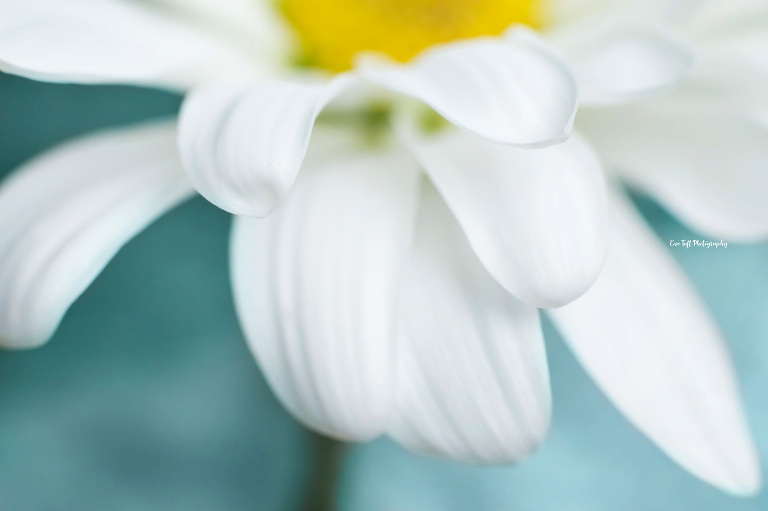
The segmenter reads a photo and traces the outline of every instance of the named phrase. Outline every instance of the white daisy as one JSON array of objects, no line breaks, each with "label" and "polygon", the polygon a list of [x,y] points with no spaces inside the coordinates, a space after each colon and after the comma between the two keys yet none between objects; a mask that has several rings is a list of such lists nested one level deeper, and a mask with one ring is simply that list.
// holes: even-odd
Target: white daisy
[{"label": "white daisy", "polygon": [[[743,241],[767,235],[765,127],[753,112],[766,101],[759,83],[768,66],[761,58],[768,38],[758,15],[768,13],[756,0],[741,0],[726,7],[694,0],[673,3],[589,0],[488,0],[471,3],[454,0],[283,0],[277,8],[258,0],[158,0],[143,3],[114,0],[0,0],[0,69],[31,78],[59,82],[142,84],[188,91],[177,128],[170,123],[109,132],[55,149],[19,170],[0,189],[0,340],[9,347],[37,346],[49,338],[69,306],[128,238],[196,190],[215,204],[237,215],[233,238],[233,282],[238,310],[247,338],[276,393],[294,415],[313,428],[346,440],[367,440],[386,433],[410,449],[471,462],[509,462],[523,460],[546,436],[551,414],[549,382],[538,309],[565,306],[548,312],[583,364],[620,410],[673,458],[700,477],[733,493],[752,493],[760,487],[759,462],[745,422],[723,337],[682,272],[622,194],[620,179],[654,195],[682,219],[705,232]],[[570,138],[577,100],[577,81],[581,89],[580,133]]]}]

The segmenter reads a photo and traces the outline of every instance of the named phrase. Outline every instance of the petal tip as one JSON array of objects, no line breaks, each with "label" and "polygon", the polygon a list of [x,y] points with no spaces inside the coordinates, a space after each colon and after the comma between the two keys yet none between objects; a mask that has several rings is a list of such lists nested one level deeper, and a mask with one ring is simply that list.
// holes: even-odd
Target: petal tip
[{"label": "petal tip", "polygon": [[287,407],[298,421],[317,433],[339,441],[353,443],[363,443],[372,441],[384,434],[392,413],[393,407],[393,403],[379,403],[379,406],[371,406],[367,414],[358,414],[353,422],[342,420],[337,416],[324,420],[317,417],[311,413],[301,413],[293,411],[290,406]]},{"label": "petal tip", "polygon": [[543,280],[534,280],[530,282],[527,290],[517,292],[521,299],[537,307],[545,309],[552,309],[564,306],[578,299],[589,290],[597,279],[603,266],[603,258],[598,264],[594,264],[579,273],[568,272],[552,273],[549,279]]},{"label": "petal tip", "polygon": [[17,338],[15,339],[11,336],[6,336],[0,335],[0,348],[7,350],[12,350],[16,351],[27,350],[38,348],[48,343],[53,334],[45,336],[27,337]]},{"label": "petal tip", "polygon": [[737,497],[748,498],[753,497],[760,493],[762,489],[762,471],[760,465],[758,454],[753,450],[747,458],[732,465],[732,470],[719,479],[710,482],[725,492]]}]

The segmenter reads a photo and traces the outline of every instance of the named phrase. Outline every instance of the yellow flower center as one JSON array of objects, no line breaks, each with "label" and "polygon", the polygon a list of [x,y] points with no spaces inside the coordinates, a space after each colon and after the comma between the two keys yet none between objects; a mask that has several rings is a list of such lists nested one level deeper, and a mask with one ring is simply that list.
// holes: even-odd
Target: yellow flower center
[{"label": "yellow flower center", "polygon": [[488,35],[498,35],[515,22],[539,27],[542,17],[541,0],[279,0],[282,13],[294,28],[301,44],[300,62],[305,65],[338,71],[350,69],[357,53],[368,51],[384,53],[403,63],[433,44]]}]

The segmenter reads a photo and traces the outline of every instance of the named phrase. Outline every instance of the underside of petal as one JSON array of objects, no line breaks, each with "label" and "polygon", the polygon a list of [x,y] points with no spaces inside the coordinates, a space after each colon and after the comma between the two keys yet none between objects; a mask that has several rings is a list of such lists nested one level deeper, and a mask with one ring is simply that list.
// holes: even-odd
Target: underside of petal
[{"label": "underside of petal", "polygon": [[578,300],[560,309],[548,312],[581,363],[609,398],[626,417],[676,461],[701,478],[727,491],[739,494],[754,494],[760,487],[759,459],[744,418],[735,378],[724,339],[690,283],[661,243],[648,228],[630,203],[617,192],[611,205],[612,237],[605,268],[592,288]]},{"label": "underside of petal", "polygon": [[498,143],[529,147],[550,145],[569,137],[577,104],[576,83],[567,67],[544,42],[531,40],[538,37],[520,29],[525,34],[518,37],[516,31],[508,40],[484,38],[438,46],[424,52],[411,63],[402,65],[367,59],[360,60],[359,71],[365,79],[389,89],[419,99],[457,126]]},{"label": "underside of petal", "polygon": [[456,129],[431,137],[411,137],[411,144],[420,162],[454,213],[481,261],[498,282],[519,299],[538,307],[560,306],[578,297],[592,284],[602,265],[606,249],[605,188],[601,167],[591,149],[577,136],[565,143],[539,150],[526,150],[494,144]]},{"label": "underside of petal", "polygon": [[32,347],[42,344],[51,337],[66,311],[122,246],[157,217],[190,195],[192,190],[181,170],[175,147],[175,125],[163,124],[105,133],[80,140],[50,151],[20,169],[0,186],[0,344],[9,347]]},{"label": "underside of petal", "polygon": [[515,299],[490,276],[474,254],[458,224],[434,188],[429,185],[423,194],[414,248],[403,285],[399,307],[400,342],[397,409],[387,434],[413,451],[474,463],[518,462],[527,457],[547,434],[551,413],[551,400],[545,351],[537,309]]},{"label": "underside of petal", "polygon": [[328,83],[308,83],[285,81],[267,81],[254,83],[216,84],[198,89],[188,96],[183,106],[180,121],[179,144],[182,161],[192,183],[204,197],[219,207],[234,214],[247,216],[266,217],[282,202],[292,187],[303,161],[316,119],[326,105],[351,82],[349,76],[341,75]]},{"label": "underside of petal", "polygon": [[339,153],[320,164],[307,166],[285,204],[267,219],[237,218],[232,239],[232,275],[238,314],[250,346],[275,392],[291,413],[311,427],[330,435],[349,440],[368,440],[381,434],[388,424],[395,398],[396,340],[394,324],[396,297],[410,243],[415,214],[418,177],[414,162],[401,153],[370,153]]}]

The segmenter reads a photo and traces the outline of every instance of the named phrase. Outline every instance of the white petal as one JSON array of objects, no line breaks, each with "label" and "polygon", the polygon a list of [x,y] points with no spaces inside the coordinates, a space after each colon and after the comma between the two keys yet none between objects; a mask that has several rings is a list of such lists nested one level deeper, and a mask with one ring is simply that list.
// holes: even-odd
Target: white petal
[{"label": "white petal", "polygon": [[628,201],[617,194],[611,205],[612,232],[611,244],[605,268],[592,288],[573,304],[548,312],[580,361],[609,398],[629,420],[679,463],[706,481],[736,494],[752,494],[760,487],[760,472],[757,454],[746,425],[740,405],[740,400],[724,339],[690,283],[661,243],[647,227]]},{"label": "white petal", "polygon": [[554,38],[554,43],[568,59],[574,70],[581,90],[580,103],[602,105],[619,103],[634,100],[663,90],[681,82],[689,75],[695,62],[695,54],[690,45],[671,32],[650,25],[631,22],[599,23],[584,26],[568,35]]},{"label": "white petal", "polygon": [[276,3],[269,0],[149,0],[153,3],[177,11],[179,15],[190,16],[196,24],[213,30],[218,36],[229,39],[253,53],[253,52],[265,59],[285,59],[290,49],[291,39],[290,28],[280,16]]},{"label": "white petal", "polygon": [[510,292],[524,301],[539,307],[561,306],[581,295],[595,279],[602,265],[606,245],[605,222],[605,187],[600,165],[590,148],[577,136],[562,144],[539,150],[526,150],[494,144],[456,129],[432,138],[411,139],[411,144],[421,163],[461,224],[473,248],[489,272]]},{"label": "white petal", "polygon": [[696,94],[709,104],[724,104],[731,108],[738,108],[747,115],[761,116],[764,120],[768,119],[768,89],[765,85],[768,81],[768,5],[764,2],[757,3],[750,0],[735,0],[727,3],[711,2],[711,7],[722,7],[718,9],[706,9],[704,18],[691,29],[702,57],[691,85],[685,92]]},{"label": "white petal", "polygon": [[184,88],[208,78],[227,73],[243,74],[251,71],[250,64],[239,54],[221,42],[208,37],[202,32],[151,9],[120,0],[0,0],[0,70],[39,80],[55,82],[106,83],[127,83],[178,88]]},{"label": "white petal", "polygon": [[579,119],[580,125],[599,152],[605,165],[616,169],[633,185],[653,195],[681,219],[697,230],[714,237],[737,241],[763,238],[768,235],[768,174],[768,129],[763,125],[745,116],[717,109],[705,104],[685,104],[681,101],[666,101],[634,108],[629,107],[595,111],[583,111]]},{"label": "white petal", "polygon": [[756,98],[764,109],[768,100],[768,91],[765,84],[768,79],[768,4],[763,0],[730,0],[726,2],[709,1],[686,26],[686,30],[695,41],[703,58],[696,77],[719,86],[715,100],[722,100],[727,94],[731,103],[747,102],[747,109],[754,108],[750,103]]},{"label": "white petal", "polygon": [[369,59],[360,62],[360,72],[368,80],[384,87],[419,99],[457,126],[499,143],[521,146],[536,146],[547,145],[564,140],[570,134],[577,101],[577,91],[574,78],[560,59],[539,40],[533,41],[529,32],[520,30],[521,37],[510,37],[509,42],[501,39],[482,38],[438,46],[426,51],[409,64],[402,65],[380,62]]},{"label": "white petal", "polygon": [[557,28],[573,24],[584,18],[592,18],[597,14],[604,12],[608,8],[620,3],[620,7],[624,7],[632,1],[630,0],[624,0],[619,2],[618,0],[548,0],[546,12],[546,16],[551,25]]},{"label": "white petal", "polygon": [[635,13],[646,16],[650,19],[657,21],[669,26],[679,27],[684,25],[702,9],[707,5],[714,3],[710,0],[677,0],[672,2],[668,0],[635,0]]},{"label": "white petal", "polygon": [[234,227],[232,253],[233,283],[239,317],[251,347],[276,394],[296,417],[321,432],[348,440],[367,440],[382,434],[389,420],[395,398],[396,344],[394,325],[396,294],[409,248],[415,209],[418,175],[413,161],[401,154],[352,152],[338,152],[335,159],[316,165],[310,160],[286,203],[268,219],[238,218]]},{"label": "white petal", "polygon": [[[673,1],[665,0],[549,0],[546,4],[546,9],[548,24],[547,29],[559,30],[566,27],[570,28],[579,24],[579,29],[583,28],[582,23],[590,23],[600,19],[607,21],[635,20],[660,23],[671,26],[678,26],[686,22],[693,16],[705,5],[713,3],[709,0],[677,0]],[[746,0],[750,1],[762,1],[760,0]]]},{"label": "white petal", "polygon": [[188,196],[192,191],[181,170],[174,143],[175,127],[169,123],[105,133],[70,143],[45,154],[21,168],[0,186],[0,292],[0,345],[11,347],[32,347],[43,343],[50,338],[68,308],[87,287],[122,246],[156,218]]},{"label": "white petal", "polygon": [[730,0],[726,2],[705,1],[703,7],[697,11],[696,15],[691,18],[685,26],[686,30],[698,39],[702,43],[714,42],[765,30],[768,19],[768,6],[764,0]]},{"label": "white petal", "polygon": [[316,118],[327,104],[350,83],[350,76],[342,75],[327,83],[310,83],[283,81],[267,81],[255,83],[215,84],[193,90],[184,103],[180,118],[179,144],[182,160],[191,181],[201,194],[217,206],[234,214],[249,216],[266,217],[279,205],[291,189],[302,164]]},{"label": "white petal", "polygon": [[[738,90],[748,84],[739,83],[741,78],[738,73],[752,74],[757,81],[756,86],[762,89],[764,95],[766,94],[764,85],[768,78],[768,23],[758,29],[746,30],[736,34],[715,39],[702,44],[702,51],[707,59],[707,67],[702,71],[712,73],[720,73],[717,77],[721,82]],[[763,15],[768,18],[768,12]]]},{"label": "white petal", "polygon": [[516,462],[526,458],[547,435],[551,414],[551,400],[545,350],[537,309],[515,299],[487,273],[468,244],[465,236],[435,189],[429,186],[423,194],[414,250],[403,284],[400,303],[400,369],[397,382],[398,402],[397,411],[388,432],[396,441],[415,451],[443,456],[466,462],[487,463]]}]

